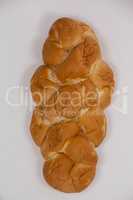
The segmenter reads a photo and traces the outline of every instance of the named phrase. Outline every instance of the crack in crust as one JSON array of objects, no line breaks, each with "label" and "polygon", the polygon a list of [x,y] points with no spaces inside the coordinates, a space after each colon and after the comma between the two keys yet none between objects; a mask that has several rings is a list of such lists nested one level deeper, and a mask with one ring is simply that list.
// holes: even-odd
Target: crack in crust
[{"label": "crack in crust", "polygon": [[51,27],[47,39],[44,44],[42,53],[43,55],[44,64],[37,69],[33,75],[31,81],[31,90],[33,99],[36,104],[33,114],[30,128],[32,137],[35,142],[40,148],[45,161],[43,172],[45,178],[49,185],[50,185],[56,189],[65,192],[79,192],[86,188],[91,183],[95,176],[96,170],[96,166],[98,157],[95,148],[101,144],[106,134],[106,118],[103,111],[110,105],[115,84],[113,72],[109,66],[103,60],[98,40],[93,30],[86,24],[79,21],[67,18],[59,18]]}]

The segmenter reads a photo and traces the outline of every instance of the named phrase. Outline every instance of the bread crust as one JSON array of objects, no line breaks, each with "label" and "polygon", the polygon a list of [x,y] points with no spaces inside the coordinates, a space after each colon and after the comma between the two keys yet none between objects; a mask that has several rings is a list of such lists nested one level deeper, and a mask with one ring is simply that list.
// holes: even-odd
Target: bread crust
[{"label": "bread crust", "polygon": [[82,22],[72,19],[63,17],[57,20],[52,25],[48,34],[48,37],[44,43],[42,53],[44,64],[37,69],[33,75],[31,81],[31,91],[33,99],[36,104],[33,114],[30,127],[32,137],[35,142],[40,148],[42,154],[45,160],[43,171],[44,178],[52,187],[63,192],[80,192],[90,185],[95,176],[98,157],[95,149],[101,144],[106,134],[107,121],[104,112],[105,109],[110,105],[115,84],[113,71],[103,59],[102,54],[98,40],[94,32],[90,26]]}]

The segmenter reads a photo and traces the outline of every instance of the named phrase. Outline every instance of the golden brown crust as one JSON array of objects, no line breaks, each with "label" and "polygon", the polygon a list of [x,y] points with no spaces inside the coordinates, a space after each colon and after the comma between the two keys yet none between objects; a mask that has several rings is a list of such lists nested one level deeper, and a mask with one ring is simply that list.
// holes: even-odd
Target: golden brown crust
[{"label": "golden brown crust", "polygon": [[[86,188],[92,181],[95,175],[96,168],[96,164],[97,160],[91,162],[88,164],[77,162],[75,162],[69,158],[66,154],[62,153],[57,154],[54,158],[49,160],[45,162],[43,170],[43,174],[49,185],[50,185],[56,189],[61,190],[59,191],[70,193],[75,192],[79,192]],[[88,158],[91,160],[93,159],[94,160],[94,155],[89,154],[90,157]],[[94,149],[92,153],[94,153],[95,155],[95,153]]]},{"label": "golden brown crust", "polygon": [[49,65],[54,65],[59,64],[64,61],[65,57],[66,58],[68,54],[68,52],[64,50],[65,49],[59,47],[56,43],[53,42],[49,39],[48,38],[44,44],[43,51],[43,56],[44,62],[48,64]]},{"label": "golden brown crust", "polygon": [[57,76],[59,80],[64,81],[68,79],[72,79],[81,77],[86,75],[89,71],[91,67],[91,65],[101,58],[100,48],[97,42],[97,41],[90,37],[87,37],[84,41],[74,48],[73,48],[65,61],[59,65],[58,64],[55,68],[56,77]]},{"label": "golden brown crust", "polygon": [[34,141],[38,146],[40,146],[44,140],[47,132],[48,126],[47,122],[46,124],[44,120],[44,116],[43,109],[40,107],[42,106],[38,107],[35,108],[33,113],[31,122],[30,127],[31,134]]},{"label": "golden brown crust", "polygon": [[98,111],[91,111],[90,113],[90,111],[81,116],[80,120],[79,118],[79,123],[83,131],[87,136],[88,138],[96,147],[100,145],[104,138],[106,134],[106,118],[103,112],[99,110],[100,111],[96,110]]},{"label": "golden brown crust", "polygon": [[78,44],[82,39],[84,33],[91,30],[88,26],[84,27],[82,23],[82,26],[81,23],[75,20],[68,18],[61,18],[56,21],[55,22],[52,26],[49,32],[49,36],[51,40],[56,42],[62,45],[64,49],[68,49],[72,48]]},{"label": "golden brown crust", "polygon": [[78,98],[79,96],[79,87],[78,89],[77,85],[65,85],[67,86],[62,86],[59,90],[58,96],[55,106],[56,104],[56,109],[58,114],[61,116],[68,118],[72,118],[79,114],[79,112],[81,108],[80,98]]},{"label": "golden brown crust", "polygon": [[70,142],[67,146],[65,150],[65,154],[70,158],[76,163],[91,164],[96,164],[97,160],[97,156],[92,143],[84,137],[80,135],[73,137],[70,141]]},{"label": "golden brown crust", "polygon": [[93,82],[98,89],[99,93],[98,105],[102,110],[106,108],[110,105],[115,84],[113,72],[111,68],[103,61],[102,60],[93,66],[93,67],[92,71],[90,75],[90,77]]},{"label": "golden brown crust", "polygon": [[44,155],[46,159],[51,156],[49,155],[58,152],[62,152],[65,144],[65,142],[79,133],[80,129],[80,128],[76,122],[71,121],[69,122],[64,122],[58,123],[52,126],[48,129],[46,138],[44,142],[42,143],[41,150],[43,155]]},{"label": "golden brown crust", "polygon": [[57,189],[64,192],[75,192],[75,189],[70,176],[70,172],[73,167],[74,163],[72,160],[65,155],[63,154],[59,154],[55,159],[49,160],[45,162],[43,172],[44,176],[48,183],[50,185],[56,189]]},{"label": "golden brown crust", "polygon": [[92,71],[90,75],[90,76],[92,80],[95,84],[97,88],[101,89],[105,87],[109,87],[113,89],[115,84],[113,72],[111,68],[102,60],[98,61],[100,62],[94,63],[96,64],[92,67]]},{"label": "golden brown crust", "polygon": [[96,169],[95,165],[85,165],[81,163],[76,163],[71,172],[72,181],[75,189],[75,192],[80,192],[86,188],[86,187],[90,185],[95,176],[96,170]]},{"label": "golden brown crust", "polygon": [[40,147],[42,155],[46,161],[44,165],[43,172],[45,178],[49,185],[63,192],[79,192],[86,188],[91,183],[95,176],[96,170],[96,166],[98,157],[95,148],[99,146],[103,140],[106,134],[106,118],[103,111],[108,107],[111,102],[113,92],[115,83],[113,72],[109,66],[103,61],[100,47],[96,36],[92,29],[87,25],[79,21],[68,18],[59,18],[51,27],[48,36],[43,46],[43,56],[44,64],[37,69],[31,80],[31,90],[33,99],[37,105],[33,113],[30,129],[34,142]]},{"label": "golden brown crust", "polygon": [[31,88],[32,96],[37,105],[41,105],[41,104],[46,102],[52,95],[53,94],[57,91],[58,87],[58,83],[56,83],[49,79],[49,68],[47,66],[43,66],[43,65],[39,67],[35,72],[32,77],[31,82]]}]

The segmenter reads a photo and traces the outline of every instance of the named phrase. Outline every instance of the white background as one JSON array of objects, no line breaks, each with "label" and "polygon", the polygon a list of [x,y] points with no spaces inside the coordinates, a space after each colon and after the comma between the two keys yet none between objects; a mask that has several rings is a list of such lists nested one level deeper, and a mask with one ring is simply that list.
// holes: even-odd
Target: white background
[{"label": "white background", "polygon": [[[0,200],[69,200],[89,200],[133,200],[133,141],[132,114],[131,107],[129,102],[127,114],[122,102],[128,103],[128,99],[133,97],[132,96],[133,75],[133,1],[127,0],[58,0],[0,0]],[[29,86],[30,78],[34,71],[42,62],[41,51],[43,42],[46,38],[51,23],[57,18],[64,16],[72,17],[83,20],[91,24],[96,32],[99,39],[105,60],[111,65],[115,72],[117,82],[116,91],[120,90],[124,87],[128,87],[128,94],[114,95],[113,103],[106,113],[108,117],[108,134],[103,144],[97,150],[99,156],[99,160],[96,177],[92,184],[83,192],[79,194],[65,194],[57,191],[48,186],[42,177],[41,171],[43,164],[43,160],[39,151],[32,141],[28,128],[31,115],[30,105],[10,106],[5,99],[8,88],[15,86]],[[14,91],[10,97],[10,101],[14,102],[18,102],[19,98],[18,91]]]}]

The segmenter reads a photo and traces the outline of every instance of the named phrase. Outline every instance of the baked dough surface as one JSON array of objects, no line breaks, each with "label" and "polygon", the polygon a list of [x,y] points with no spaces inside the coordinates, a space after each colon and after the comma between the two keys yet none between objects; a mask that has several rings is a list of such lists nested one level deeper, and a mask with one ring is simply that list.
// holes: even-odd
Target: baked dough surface
[{"label": "baked dough surface", "polygon": [[43,171],[44,176],[49,185],[63,192],[79,192],[86,188],[91,183],[95,176],[96,172],[96,166],[98,158],[95,148],[101,144],[106,134],[106,118],[104,112],[105,109],[110,105],[115,84],[113,72],[107,63],[103,59],[97,37],[91,27],[86,24],[79,21],[68,18],[61,18],[54,22],[50,29],[47,39],[44,44],[42,53],[44,62],[35,72],[31,80],[31,91],[33,99],[36,104],[33,114],[30,127],[32,137],[35,142],[40,148],[45,161]]}]

